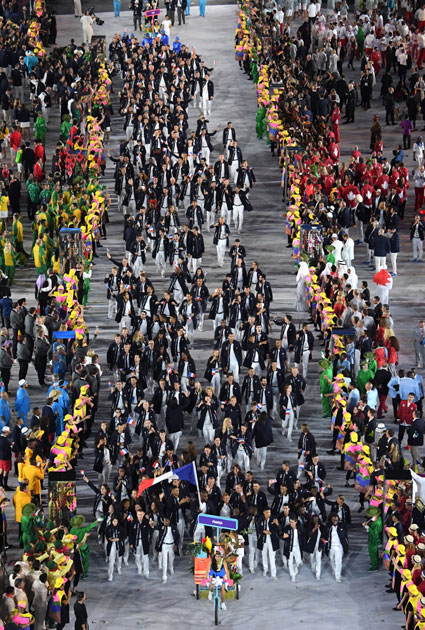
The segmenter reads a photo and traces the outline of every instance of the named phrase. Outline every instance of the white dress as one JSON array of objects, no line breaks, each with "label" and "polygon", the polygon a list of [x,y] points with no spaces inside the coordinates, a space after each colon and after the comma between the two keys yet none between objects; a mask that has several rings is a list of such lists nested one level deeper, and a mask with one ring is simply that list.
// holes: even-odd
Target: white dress
[{"label": "white dress", "polygon": [[296,311],[301,312],[307,311],[307,297],[305,283],[305,279],[309,273],[309,268],[306,262],[302,261],[300,264],[298,272],[296,278],[297,287],[296,292]]}]

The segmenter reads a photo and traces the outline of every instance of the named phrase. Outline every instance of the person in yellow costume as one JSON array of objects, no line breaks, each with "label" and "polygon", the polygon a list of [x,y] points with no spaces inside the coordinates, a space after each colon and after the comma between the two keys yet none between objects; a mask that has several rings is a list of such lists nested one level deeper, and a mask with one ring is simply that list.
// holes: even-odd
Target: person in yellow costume
[{"label": "person in yellow costume", "polygon": [[12,227],[12,242],[19,259],[19,263],[23,265],[26,263],[27,258],[27,254],[25,253],[23,243],[24,239],[22,219],[20,213],[16,213],[13,215],[14,219]]},{"label": "person in yellow costume", "polygon": [[45,256],[46,252],[41,239],[37,238],[34,246],[32,252],[34,262],[38,276],[42,274],[47,275],[47,269],[45,261]]},{"label": "person in yellow costume", "polygon": [[31,502],[31,495],[29,489],[29,484],[27,480],[23,480],[17,488],[14,494],[12,499],[15,510],[15,520],[18,524],[20,530],[20,525],[22,517],[22,511],[23,507]]},{"label": "person in yellow costume", "polygon": [[28,480],[29,484],[29,490],[32,496],[38,498],[40,501],[41,495],[41,482],[44,478],[44,471],[42,466],[37,461],[35,457],[31,457],[29,461],[25,463],[22,472],[23,477]]},{"label": "person in yellow costume", "polygon": [[5,190],[3,188],[1,192],[0,203],[0,219],[2,222],[2,228],[3,230],[7,229],[8,223],[9,202],[9,198]]},{"label": "person in yellow costume", "polygon": [[3,249],[4,263],[5,272],[8,278],[9,287],[13,285],[16,268],[16,258],[12,246],[11,242],[6,242]]}]

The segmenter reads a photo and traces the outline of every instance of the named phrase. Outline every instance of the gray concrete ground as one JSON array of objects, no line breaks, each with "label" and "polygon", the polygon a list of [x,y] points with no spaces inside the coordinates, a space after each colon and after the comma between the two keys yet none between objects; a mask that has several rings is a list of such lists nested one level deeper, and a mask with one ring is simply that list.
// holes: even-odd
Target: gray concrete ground
[{"label": "gray concrete ground", "polygon": [[[220,124],[220,130],[214,139],[218,151],[222,127],[230,120],[234,123],[243,153],[255,170],[257,183],[251,197],[255,211],[247,216],[241,239],[247,250],[247,262],[257,259],[268,276],[274,290],[273,315],[291,311],[299,322],[302,315],[295,313],[295,270],[287,249],[281,212],[280,173],[265,144],[256,139],[254,126],[256,109],[254,89],[234,60],[233,41],[236,19],[234,6],[207,6],[207,19],[192,16],[186,26],[172,30],[172,40],[177,33],[187,44],[195,47],[209,67],[216,61],[213,77],[216,93],[210,127]],[[258,630],[270,625],[299,630],[313,625],[324,630],[352,630],[365,625],[371,630],[396,630],[403,620],[401,614],[392,612],[393,598],[384,592],[385,572],[369,574],[365,531],[361,526],[362,516],[357,513],[357,496],[353,489],[345,489],[346,498],[353,511],[354,524],[350,534],[350,553],[344,564],[343,584],[335,584],[326,562],[320,583],[315,581],[308,565],[303,566],[297,584],[290,583],[288,574],[279,566],[277,582],[262,577],[259,568],[256,575],[244,576],[240,601],[230,602],[227,611],[220,615],[222,628]],[[133,561],[112,584],[107,582],[107,573],[101,550],[92,534],[89,579],[79,586],[87,590],[91,629],[106,626],[119,630],[132,630],[137,627],[161,630],[174,624],[190,628],[213,627],[213,607],[209,601],[196,601],[193,595],[193,581],[187,558],[175,559],[176,574],[163,586],[157,567],[152,567],[149,582],[138,576]],[[423,266],[407,264],[411,255],[406,228],[407,218],[402,227],[403,251],[400,255],[400,268],[391,297],[391,307],[395,320],[395,331],[402,344],[400,362],[403,367],[413,365],[412,328],[423,313]],[[317,361],[321,348],[317,343],[308,380],[307,401],[302,410],[302,420],[308,420],[316,437],[319,452],[335,494],[343,489],[344,474],[336,470],[340,460],[324,454],[330,443],[329,423],[323,420],[319,399]],[[115,323],[106,319],[106,303],[103,278],[110,268],[104,249],[100,249],[94,272],[87,319],[93,327],[98,324],[100,333],[96,348],[104,365],[106,349],[116,329]],[[364,153],[368,153],[369,131],[374,113],[383,109],[376,97],[372,111],[356,113],[356,124],[341,126],[343,156],[348,157],[357,143]],[[263,484],[274,475],[284,457],[296,466],[296,448],[279,434],[276,423],[275,442],[269,450],[266,475],[259,472],[253,461],[253,471]],[[111,209],[107,244],[114,256],[123,255],[122,216],[117,214],[115,197]],[[204,234],[207,250],[203,263],[208,271],[208,285],[211,292],[222,282],[223,270],[218,269],[211,234]],[[193,352],[198,374],[202,373],[211,348],[212,328],[210,323],[196,337]],[[111,13],[99,14],[106,24],[96,32],[107,36],[108,41],[114,32],[132,31],[131,13],[124,11],[118,20]],[[65,45],[71,37],[81,42],[81,25],[71,16],[58,16],[58,45]],[[17,298],[26,295],[33,304],[34,268],[17,273],[13,296]],[[91,520],[92,495],[82,483],[78,496],[79,509]],[[118,142],[122,135],[122,122],[116,114],[113,121],[110,147],[112,154],[117,153]],[[387,156],[400,135],[398,128],[384,129],[384,146]],[[146,267],[159,295],[166,287],[166,281],[159,278],[150,258]],[[98,419],[109,418],[106,387],[109,376],[106,369]],[[357,248],[355,262],[359,278],[371,280],[370,270],[363,271],[364,250]],[[54,147],[59,131],[59,118],[56,111],[49,126],[49,145]],[[43,402],[45,392],[32,385],[30,392],[32,405]],[[199,449],[202,445],[193,427],[187,426],[181,445],[188,439],[194,439]],[[105,181],[113,191],[113,165],[109,161]],[[92,458],[89,449],[81,466],[88,471],[92,469]],[[17,370],[15,367],[11,383],[11,398],[17,388]],[[193,129],[198,112],[191,109],[191,125]],[[32,366],[28,375],[31,383],[37,382]],[[407,217],[412,216],[412,204],[408,203]],[[14,548],[9,554],[10,561],[17,557]],[[26,220],[24,229],[29,239],[28,225]],[[95,472],[88,475],[95,481]]]}]

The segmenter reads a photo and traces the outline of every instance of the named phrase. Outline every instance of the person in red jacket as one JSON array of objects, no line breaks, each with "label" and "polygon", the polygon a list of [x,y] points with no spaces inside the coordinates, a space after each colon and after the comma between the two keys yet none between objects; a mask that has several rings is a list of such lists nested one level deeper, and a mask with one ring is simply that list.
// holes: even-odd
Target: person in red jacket
[{"label": "person in red jacket", "polygon": [[45,160],[45,153],[43,145],[41,141],[37,139],[34,146],[34,150],[35,160],[37,160],[41,159],[43,164],[44,164]]},{"label": "person in red jacket", "polygon": [[43,163],[41,158],[39,159],[38,159],[34,167],[34,176],[37,182],[38,183],[42,183],[44,176]]},{"label": "person in red jacket", "polygon": [[21,144],[21,139],[22,137],[21,132],[18,126],[14,125],[13,130],[9,137],[9,143],[10,153],[11,165],[12,169],[15,165],[15,161],[17,152]]},{"label": "person in red jacket", "polygon": [[401,446],[405,431],[413,422],[414,415],[413,415],[417,408],[417,406],[414,402],[415,394],[409,392],[407,400],[402,400],[400,403],[397,414],[397,418],[399,419],[399,428],[398,439],[400,446]]}]

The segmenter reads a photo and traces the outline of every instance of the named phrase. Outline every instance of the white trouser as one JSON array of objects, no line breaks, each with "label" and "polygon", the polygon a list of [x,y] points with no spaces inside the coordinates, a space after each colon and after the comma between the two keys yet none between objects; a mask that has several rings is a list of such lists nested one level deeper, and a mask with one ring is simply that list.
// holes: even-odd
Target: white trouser
[{"label": "white trouser", "polygon": [[248,533],[248,546],[249,554],[248,558],[249,562],[249,569],[251,573],[254,572],[257,565],[258,560],[257,547],[257,538],[256,534],[252,533]]},{"label": "white trouser", "polygon": [[202,149],[202,159],[203,157],[206,161],[207,165],[211,164],[210,163],[210,150],[208,146],[203,146]]},{"label": "white trouser", "polygon": [[419,238],[414,238],[416,237],[412,238],[413,254],[413,259],[417,259],[421,260],[423,256],[423,241]]},{"label": "white trouser", "polygon": [[201,102],[201,99],[199,91],[197,92],[195,92],[193,99],[193,104],[194,108],[199,107]]},{"label": "white trouser", "polygon": [[179,540],[178,547],[180,555],[181,557],[182,555],[183,545],[185,529],[185,520],[182,512],[180,516],[179,520],[177,523],[177,529],[179,533]]},{"label": "white trouser", "polygon": [[81,17],[82,15],[82,11],[81,0],[74,0],[74,15],[78,17]]},{"label": "white trouser", "polygon": [[108,314],[107,318],[110,319],[114,319],[115,316],[117,311],[117,304],[116,299],[112,298],[111,297],[108,301]]},{"label": "white trouser", "polygon": [[364,225],[362,221],[358,220],[357,224],[358,232],[358,240],[362,241],[363,243],[364,239]]},{"label": "white trouser", "polygon": [[118,551],[116,545],[116,543],[112,543],[110,553],[108,559],[108,579],[112,581],[114,570],[115,564],[116,562],[118,574],[121,574],[122,557],[118,555]]},{"label": "white trouser", "polygon": [[259,466],[261,470],[264,470],[265,468],[267,452],[267,447],[268,446],[264,447],[257,448],[257,461]]},{"label": "white trouser", "polygon": [[196,258],[192,257],[190,260],[191,266],[193,273],[195,273],[197,268],[201,266],[202,262],[202,257],[200,258]]},{"label": "white trouser", "polygon": [[155,263],[162,276],[164,276],[166,268],[165,255],[163,251],[159,251],[156,256],[155,259]]},{"label": "white trouser", "polygon": [[318,550],[316,550],[316,551],[310,554],[310,564],[312,571],[315,575],[316,579],[320,579],[321,575],[321,566],[322,552]]},{"label": "white trouser", "polygon": [[239,361],[230,359],[229,367],[229,371],[233,373],[234,378],[234,382],[239,383],[239,373],[240,367],[238,362]]},{"label": "white trouser", "polygon": [[[308,366],[310,354],[309,350],[305,351],[303,351],[301,359],[302,363],[303,376],[306,380],[308,370]],[[299,367],[299,363],[295,363],[295,367]]]},{"label": "white trouser", "polygon": [[206,211],[206,219],[207,231],[210,231],[210,226],[215,223],[216,215],[216,208],[212,207],[210,211]]},{"label": "white trouser", "polygon": [[378,272],[382,269],[386,269],[387,268],[386,263],[386,257],[376,256],[374,256],[374,257],[376,272]]},{"label": "white trouser", "polygon": [[139,278],[140,273],[143,269],[143,263],[142,256],[138,255],[133,265],[133,274],[135,278]]},{"label": "white trouser", "polygon": [[273,549],[270,535],[266,535],[266,541],[264,544],[262,552],[262,556],[263,572],[267,573],[269,566],[270,561],[270,571],[271,577],[276,577],[276,571],[275,552]]},{"label": "white trouser", "polygon": [[234,205],[233,208],[233,220],[235,227],[238,231],[240,233],[242,229],[244,214],[244,206],[242,205]]},{"label": "white trouser", "polygon": [[220,326],[221,324],[221,322],[224,318],[224,313],[222,312],[216,315],[214,322],[214,329]]},{"label": "white trouser", "polygon": [[261,366],[259,362],[252,362],[251,365],[254,371],[254,374],[260,378],[261,378],[262,372]]},{"label": "white trouser", "polygon": [[205,537],[205,529],[204,525],[200,525],[198,522],[194,531],[193,538],[194,543],[195,542],[200,542],[203,540],[201,539]]},{"label": "white trouser", "polygon": [[236,454],[236,460],[237,464],[241,467],[242,472],[246,472],[250,470],[250,461],[249,457],[245,451],[239,448]]},{"label": "white trouser", "polygon": [[302,560],[299,547],[297,547],[291,551],[289,557],[288,562],[288,566],[289,572],[291,579],[295,579],[298,573],[299,568],[302,564]]},{"label": "white trouser", "polygon": [[214,445],[215,431],[215,430],[212,425],[211,422],[204,422],[202,433],[206,444]]},{"label": "white trouser", "polygon": [[92,30],[88,31],[84,29],[83,30],[83,43],[86,44],[90,44],[91,42],[93,32]]},{"label": "white trouser", "polygon": [[329,553],[329,557],[332,569],[334,573],[336,581],[340,581],[341,579],[342,565],[343,551],[342,547],[338,546],[330,549]]},{"label": "white trouser", "polygon": [[143,554],[143,547],[142,543],[139,543],[135,551],[135,561],[139,575],[142,573],[142,566],[143,568],[143,573],[147,578],[149,575],[149,554]]},{"label": "white trouser", "polygon": [[170,568],[170,573],[174,572],[174,553],[173,544],[165,544],[165,542],[162,546],[161,557],[161,563],[163,574],[163,581],[167,581],[167,569]]},{"label": "white trouser", "polygon": [[124,566],[125,565],[127,566],[128,564],[130,549],[129,539],[127,538],[125,541],[125,547],[123,557]]},{"label": "white trouser", "polygon": [[119,330],[120,334],[121,334],[124,327],[126,327],[130,333],[132,329],[132,324],[131,317],[129,316],[123,316],[120,323],[119,324]]},{"label": "white trouser", "polygon": [[217,477],[216,482],[217,486],[221,489],[221,477],[225,474],[226,470],[226,460],[221,458],[218,462],[217,467]]},{"label": "white trouser", "polygon": [[204,116],[210,115],[211,114],[212,102],[208,97],[208,95],[204,96],[203,94],[202,99],[202,108]]},{"label": "white trouser", "polygon": [[282,433],[283,435],[286,429],[287,429],[287,434],[288,440],[291,440],[292,433],[294,424],[295,414],[294,416],[294,412],[291,408],[291,410],[287,410],[285,414],[285,418],[282,421]]},{"label": "white trouser", "polygon": [[233,160],[229,165],[230,174],[230,178],[233,182],[235,177],[238,167],[239,169],[239,163],[237,160]]},{"label": "white trouser", "polygon": [[182,434],[182,431],[176,431],[178,432],[170,433],[169,432],[168,438],[172,441],[174,448],[174,452],[177,452],[179,441]]},{"label": "white trouser", "polygon": [[99,481],[100,481],[104,484],[109,484],[110,477],[112,470],[112,463],[106,464],[104,462],[103,466],[102,473],[99,474]]},{"label": "white trouser", "polygon": [[159,562],[160,555],[156,550],[156,545],[159,535],[159,531],[158,529],[154,529],[152,535],[151,541],[151,545],[153,557],[153,561],[155,561],[158,557],[158,562],[159,568],[161,568]]},{"label": "white trouser", "polygon": [[416,365],[417,367],[421,367],[425,366],[425,346],[419,340],[415,340],[414,347],[415,345],[415,355]]},{"label": "white trouser", "polygon": [[230,211],[227,206],[227,203],[224,201],[222,204],[220,212],[220,216],[224,218],[225,221],[228,225],[230,222]]},{"label": "white trouser", "polygon": [[218,399],[219,396],[220,388],[220,383],[221,379],[220,376],[220,372],[216,372],[212,377],[211,381],[211,385],[214,389],[214,393]]},{"label": "white trouser", "polygon": [[223,267],[224,262],[224,258],[226,249],[227,239],[219,239],[219,240],[216,247],[217,252],[217,256],[218,266]]},{"label": "white trouser", "polygon": [[397,274],[397,259],[398,253],[390,253],[391,264],[393,273]]}]

